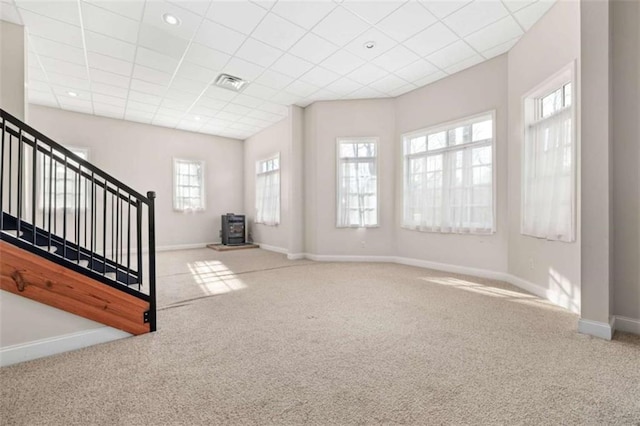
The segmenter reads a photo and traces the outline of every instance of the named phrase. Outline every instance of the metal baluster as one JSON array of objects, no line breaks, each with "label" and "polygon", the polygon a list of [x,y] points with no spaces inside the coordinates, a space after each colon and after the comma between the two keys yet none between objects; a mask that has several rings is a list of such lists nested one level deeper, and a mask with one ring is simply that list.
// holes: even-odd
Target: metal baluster
[{"label": "metal baluster", "polygon": [[22,206],[22,189],[23,181],[22,177],[23,173],[23,162],[22,155],[23,157],[22,134],[21,128],[19,132],[18,145],[18,177],[17,175],[18,182],[17,205],[17,238],[20,238]]},{"label": "metal baluster", "polygon": [[115,226],[114,228],[115,220],[114,216],[115,206],[115,196],[112,192],[111,197],[111,260],[115,259],[114,258],[115,250]]},{"label": "metal baluster", "polygon": [[142,208],[143,204],[141,200],[137,198],[136,203],[136,221],[137,219],[136,227],[137,249],[137,257],[138,279],[138,288],[142,287],[143,279],[143,267],[142,244]]},{"label": "metal baluster", "polygon": [[[53,148],[51,145],[50,149],[49,168],[49,188],[48,211],[48,246],[49,252],[51,249],[51,242],[52,238],[51,225],[51,217],[52,213],[51,209],[52,205],[52,192],[54,183],[53,172]],[[55,216],[55,209],[54,214]],[[55,227],[55,221],[54,224]]]},{"label": "metal baluster", "polygon": [[150,308],[149,313],[150,331],[153,332],[157,330],[156,317],[156,283],[155,268],[156,264],[155,253],[155,196],[156,198],[155,192],[150,191],[147,194],[149,201],[149,279],[149,286]]},{"label": "metal baluster", "polygon": [[131,248],[131,199],[129,193],[127,196],[128,221],[127,219],[127,285],[129,285],[130,267],[131,256],[130,252]]},{"label": "metal baluster", "polygon": [[106,180],[104,181],[103,202],[103,274],[106,275],[107,266],[106,243],[107,221],[106,213],[107,215],[107,191],[108,185]]},{"label": "metal baluster", "polygon": [[89,268],[93,270],[94,268],[93,260],[94,258],[94,237],[95,205],[95,176],[92,170],[91,177],[91,220],[90,243],[90,259]]},{"label": "metal baluster", "polygon": [[46,156],[43,148],[41,155],[42,160],[41,161],[42,186],[40,191],[41,197],[42,219],[42,228],[44,229],[46,225],[46,211],[45,207],[46,185],[46,177],[45,166]]},{"label": "metal baluster", "polygon": [[[115,255],[114,257],[116,265],[119,263],[118,262],[118,238],[119,216],[119,204],[120,190],[118,186],[116,193],[116,214],[115,212],[116,218],[116,226],[114,231],[115,233]],[[117,269],[117,265],[116,267],[116,271]]]},{"label": "metal baluster", "polygon": [[[11,192],[12,184],[12,165],[13,159],[12,154],[13,138],[10,134],[9,137],[9,162],[8,185],[9,190],[8,205],[8,212],[11,213],[12,211],[12,190]],[[3,135],[4,137],[4,133],[3,131]]]},{"label": "metal baluster", "polygon": [[77,258],[77,263],[80,264],[81,256],[80,257],[81,249],[81,235],[80,237],[81,229],[81,223],[80,219],[81,211],[81,187],[82,183],[81,164],[78,164],[77,176],[76,197],[75,223],[76,231],[76,240]]},{"label": "metal baluster", "polygon": [[[0,230],[5,229],[3,224],[4,220],[4,184],[5,162],[4,158],[5,150],[5,139],[6,125],[6,121],[3,117],[2,122],[1,150],[0,155]],[[11,159],[9,159],[9,166],[11,163]]]},{"label": "metal baluster", "polygon": [[68,161],[66,153],[64,159],[64,169],[63,173],[64,177],[63,188],[63,257],[66,258],[67,240],[66,234],[67,232],[67,173]]},{"label": "metal baluster", "polygon": [[32,175],[31,188],[32,192],[31,201],[32,204],[31,209],[31,213],[33,236],[32,240],[35,247],[36,243],[37,232],[36,219],[36,195],[37,169],[36,165],[37,161],[37,138],[34,137],[34,144],[32,154]]}]

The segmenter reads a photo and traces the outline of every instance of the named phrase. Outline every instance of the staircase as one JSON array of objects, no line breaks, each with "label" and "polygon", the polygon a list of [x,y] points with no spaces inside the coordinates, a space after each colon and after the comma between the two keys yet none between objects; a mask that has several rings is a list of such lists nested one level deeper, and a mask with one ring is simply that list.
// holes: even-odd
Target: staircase
[{"label": "staircase", "polygon": [[154,191],[144,196],[93,165],[79,155],[55,142],[0,108],[0,123],[2,130],[0,157],[0,208],[0,289],[5,290],[135,334],[156,331]]}]

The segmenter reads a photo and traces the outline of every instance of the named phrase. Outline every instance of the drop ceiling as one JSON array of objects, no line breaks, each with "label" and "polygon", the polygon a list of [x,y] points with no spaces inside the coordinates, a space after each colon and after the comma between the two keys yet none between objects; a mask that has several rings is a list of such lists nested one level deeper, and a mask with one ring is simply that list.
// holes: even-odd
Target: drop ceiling
[{"label": "drop ceiling", "polygon": [[[0,0],[0,19],[27,26],[28,34],[28,102],[84,113],[235,138],[244,139],[284,118],[290,105],[306,106],[320,100],[394,97],[435,81],[508,51],[517,41],[552,5],[554,0],[460,0],[326,1],[84,0],[43,1],[29,0]],[[245,79],[250,82],[240,94],[211,85],[222,72]],[[167,13],[181,20],[179,25],[169,25],[162,19]]]}]

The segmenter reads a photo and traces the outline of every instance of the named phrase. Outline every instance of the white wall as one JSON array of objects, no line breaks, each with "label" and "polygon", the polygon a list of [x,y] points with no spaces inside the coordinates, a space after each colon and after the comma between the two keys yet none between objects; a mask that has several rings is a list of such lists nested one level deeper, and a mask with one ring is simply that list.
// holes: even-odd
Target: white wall
[{"label": "white wall", "polygon": [[[509,224],[508,269],[511,274],[549,290],[565,294],[576,306],[580,306],[580,214],[576,227],[577,241],[572,243],[553,242],[522,235],[520,231],[521,209],[521,161],[523,138],[523,96],[572,62],[580,59],[580,2],[561,0],[548,11],[546,15],[531,28],[511,50],[508,55],[508,99],[509,107],[508,200]],[[579,187],[576,193],[580,194]]]},{"label": "white wall", "polygon": [[614,262],[613,269],[614,315],[640,320],[640,127],[640,2],[616,0],[612,4],[612,38],[613,122],[613,233]]},{"label": "white wall", "polygon": [[[220,216],[228,212],[239,212],[243,210],[243,142],[237,140],[82,114],[35,105],[31,105],[29,124],[62,145],[90,148],[89,161],[144,195],[148,191],[156,191],[156,244],[159,248],[171,246],[188,246],[219,241]],[[172,184],[173,157],[205,161],[206,211],[197,213],[184,213],[173,211]]]},{"label": "white wall", "polygon": [[[395,110],[393,98],[373,100],[358,100],[318,102],[305,109],[305,144],[304,148],[305,166],[305,233],[307,253],[319,255],[391,255],[395,252],[394,242],[395,228],[394,211],[395,141],[394,134]],[[338,137],[379,137],[378,170],[379,192],[379,227],[355,229],[351,228],[336,228],[336,141]]]},{"label": "white wall", "polygon": [[0,107],[23,121],[27,114],[27,109],[25,83],[25,77],[27,69],[27,55],[26,50],[27,46],[25,32],[25,28],[15,24],[0,20]]},{"label": "white wall", "polygon": [[[247,225],[252,237],[255,242],[288,251],[290,229],[292,224],[292,213],[291,209],[290,192],[292,169],[290,122],[289,118],[286,118],[244,141],[244,211],[246,215]],[[280,225],[273,226],[255,223],[256,209],[256,162],[273,156],[279,153],[280,157],[280,180],[281,184],[280,193],[281,198],[280,207]]]},{"label": "white wall", "polygon": [[[506,185],[507,181],[507,93],[506,89],[507,71],[507,55],[503,55],[396,98],[395,166],[397,218],[395,225],[397,232],[397,252],[399,256],[448,264],[485,269],[502,272],[507,272],[507,244],[508,234]],[[427,233],[400,228],[402,203],[402,157],[401,134],[491,110],[496,110],[495,158],[496,188],[494,195],[496,202],[496,233],[491,235],[470,235]]]}]

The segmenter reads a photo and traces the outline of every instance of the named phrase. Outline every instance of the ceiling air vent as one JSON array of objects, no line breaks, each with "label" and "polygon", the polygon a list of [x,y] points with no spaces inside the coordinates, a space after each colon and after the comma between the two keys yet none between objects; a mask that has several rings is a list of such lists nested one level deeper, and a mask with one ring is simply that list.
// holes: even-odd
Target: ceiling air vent
[{"label": "ceiling air vent", "polygon": [[241,78],[226,74],[220,74],[215,81],[215,85],[230,90],[237,92],[239,92],[249,83],[245,80],[241,79]]}]

